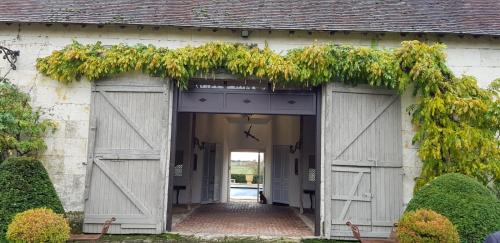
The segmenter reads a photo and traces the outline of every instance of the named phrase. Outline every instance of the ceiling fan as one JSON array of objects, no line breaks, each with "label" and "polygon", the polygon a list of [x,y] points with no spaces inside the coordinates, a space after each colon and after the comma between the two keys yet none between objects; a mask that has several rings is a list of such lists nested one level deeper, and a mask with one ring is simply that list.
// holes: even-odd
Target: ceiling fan
[{"label": "ceiling fan", "polygon": [[258,139],[255,135],[251,134],[251,130],[253,125],[251,124],[249,128],[248,129],[248,130],[242,132],[246,135],[246,138],[251,138],[259,142],[260,142],[259,137]]},{"label": "ceiling fan", "polygon": [[[248,129],[248,130],[242,132],[245,134],[246,138],[251,138],[257,141],[258,142],[260,142],[260,139],[256,137],[256,136],[251,133],[251,131],[253,124],[250,124],[249,128]],[[247,115],[247,119],[250,123],[250,116],[252,115]]]}]

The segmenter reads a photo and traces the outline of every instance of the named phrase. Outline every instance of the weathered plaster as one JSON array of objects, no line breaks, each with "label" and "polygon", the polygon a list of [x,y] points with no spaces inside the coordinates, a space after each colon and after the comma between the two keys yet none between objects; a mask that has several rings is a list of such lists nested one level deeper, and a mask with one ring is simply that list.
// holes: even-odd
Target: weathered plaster
[{"label": "weathered plaster", "polygon": [[[85,170],[88,132],[90,108],[90,82],[82,81],[67,85],[61,84],[38,73],[35,68],[36,58],[48,55],[54,50],[60,49],[75,40],[84,43],[94,43],[101,40],[105,45],[124,43],[132,45],[140,43],[172,48],[190,45],[198,45],[210,41],[222,41],[255,43],[262,47],[267,44],[276,51],[283,51],[311,44],[315,41],[323,43],[329,42],[369,47],[375,44],[380,48],[391,48],[399,46],[401,40],[416,39],[434,41],[441,41],[448,45],[447,53],[449,57],[448,62],[453,71],[458,74],[467,73],[477,77],[481,86],[486,87],[491,80],[500,77],[500,40],[489,37],[472,38],[468,36],[461,38],[457,36],[447,35],[443,37],[409,35],[402,37],[398,34],[352,34],[337,33],[333,35],[323,32],[305,32],[297,31],[292,34],[287,31],[251,31],[249,38],[241,38],[239,32],[227,30],[183,29],[162,27],[156,30],[151,27],[140,28],[132,27],[121,28],[116,26],[107,26],[100,28],[93,26],[70,25],[66,27],[59,25],[48,26],[39,24],[21,25],[14,24],[9,26],[4,24],[0,30],[0,44],[9,48],[22,51],[17,64],[18,69],[10,71],[7,77],[31,95],[33,105],[40,108],[45,112],[44,116],[57,122],[59,129],[54,133],[48,135],[47,142],[48,149],[43,156],[44,164],[47,168],[66,210],[82,210]],[[404,197],[405,203],[412,197],[413,178],[419,173],[420,165],[415,146],[410,144],[413,131],[408,115],[404,115],[402,119],[404,148],[403,155],[405,176],[404,183]],[[413,97],[408,93],[402,97],[403,115],[407,106],[413,102]],[[7,62],[0,62],[0,75],[4,76],[8,67]]]}]

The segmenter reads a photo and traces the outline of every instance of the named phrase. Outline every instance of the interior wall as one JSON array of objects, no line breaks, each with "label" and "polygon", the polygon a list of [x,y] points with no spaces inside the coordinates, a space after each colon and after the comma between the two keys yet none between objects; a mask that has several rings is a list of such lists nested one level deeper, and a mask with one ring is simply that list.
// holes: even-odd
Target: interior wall
[{"label": "interior wall", "polygon": [[[275,116],[273,120],[273,128],[274,128],[272,132],[273,136],[273,145],[293,145],[299,140],[300,134],[300,116]],[[294,170],[294,161],[296,158],[300,160],[300,152],[296,151],[295,153],[289,153],[289,157],[288,161],[289,165],[288,194],[289,205],[295,207],[300,207],[300,186],[299,182],[300,180],[299,175],[295,175]]]},{"label": "interior wall", "polygon": [[[183,153],[182,159],[183,163],[183,173],[181,177],[175,175],[173,181],[174,185],[186,185],[189,177],[186,173],[187,173],[186,165],[189,158],[188,150],[190,142],[190,138],[191,123],[190,125],[191,114],[187,113],[179,113],[178,118],[176,138],[176,151],[182,151]],[[179,203],[187,203],[187,189],[179,192]],[[173,203],[176,199],[176,193],[174,190],[174,194]],[[177,161],[173,161],[174,164]]]},{"label": "interior wall", "polygon": [[[183,151],[183,155],[182,160],[185,167],[189,157],[188,151],[189,145],[189,135],[191,128],[190,123],[189,125],[190,119],[190,114],[186,113],[179,113],[178,118],[176,138],[176,151]],[[174,176],[173,181],[174,185],[186,185],[188,178],[184,167],[183,175],[182,177]],[[180,192],[179,197],[179,202],[187,202],[187,190],[185,190]],[[174,190],[173,196],[174,194],[173,202],[176,202],[176,193]],[[177,161],[173,161],[174,164]]]},{"label": "interior wall", "polygon": [[[302,163],[302,167],[301,169],[303,176],[302,184],[303,190],[315,190],[315,181],[308,181],[309,156],[315,156],[316,152],[316,118],[313,116],[304,116],[302,121],[303,125],[303,138],[301,154]],[[304,208],[311,208],[311,201],[308,194],[304,194],[302,190],[302,200]],[[316,174],[316,180],[319,180],[319,174]],[[312,200],[316,200],[314,196]]]},{"label": "interior wall", "polygon": [[[294,145],[300,138],[300,116],[268,115],[252,115],[249,124],[247,116],[236,114],[213,114],[195,113],[195,136],[201,142],[217,144],[216,169],[215,183],[217,187],[215,196],[218,202],[229,202],[229,168],[231,151],[259,151],[265,153],[264,164],[265,168],[264,191],[269,203],[272,203],[271,185],[272,153],[272,145]],[[309,196],[300,192],[304,189],[314,189],[314,183],[307,180],[308,155],[315,153],[314,145],[315,139],[315,117],[304,117],[303,149],[289,154],[289,205],[295,207],[300,207],[302,199],[304,207],[309,207]],[[188,172],[184,169],[182,177],[174,177],[174,185],[185,185],[190,175],[191,179],[191,203],[201,203],[201,187],[203,172],[203,151],[196,147],[193,152],[198,158],[197,169]],[[190,140],[188,136],[190,127],[191,115],[179,115],[177,150],[188,151]],[[244,135],[243,131],[247,130],[252,123],[251,133],[258,137],[260,141],[248,138]],[[180,192],[179,202],[183,204],[188,202],[188,190]],[[296,176],[294,169],[294,159],[299,159],[299,172]],[[188,154],[184,151],[184,163],[188,162]],[[303,186],[300,186],[301,181]]]}]

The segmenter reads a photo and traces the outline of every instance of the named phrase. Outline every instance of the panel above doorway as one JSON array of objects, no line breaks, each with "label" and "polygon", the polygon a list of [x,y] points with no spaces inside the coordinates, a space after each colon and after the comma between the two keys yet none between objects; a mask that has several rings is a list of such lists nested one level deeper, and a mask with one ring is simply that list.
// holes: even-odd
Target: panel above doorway
[{"label": "panel above doorway", "polygon": [[286,91],[273,92],[260,90],[240,90],[218,89],[209,89],[199,88],[186,91],[181,91],[179,96],[178,111],[183,112],[194,112],[225,113],[278,114],[297,115],[316,115],[316,93],[313,91],[300,92]]}]

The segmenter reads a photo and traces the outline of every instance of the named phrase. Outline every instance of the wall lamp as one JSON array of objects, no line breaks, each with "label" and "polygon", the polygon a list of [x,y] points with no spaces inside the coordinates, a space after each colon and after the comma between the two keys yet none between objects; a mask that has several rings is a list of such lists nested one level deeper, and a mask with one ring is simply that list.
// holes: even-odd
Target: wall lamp
[{"label": "wall lamp", "polygon": [[10,67],[14,70],[16,70],[16,68],[15,64],[20,53],[20,51],[16,50],[12,50],[2,46],[0,46],[0,54],[3,54],[3,59],[5,59],[10,63]]},{"label": "wall lamp", "polygon": [[250,33],[248,30],[241,30],[241,37],[244,38],[248,38]]},{"label": "wall lamp", "polygon": [[294,154],[297,150],[301,150],[302,146],[302,139],[300,139],[294,144],[296,145],[290,145],[289,149],[290,151],[290,153]]},{"label": "wall lamp", "polygon": [[194,137],[193,144],[194,147],[198,147],[199,150],[204,150],[205,148],[205,142],[200,142],[200,140],[196,137]]}]

